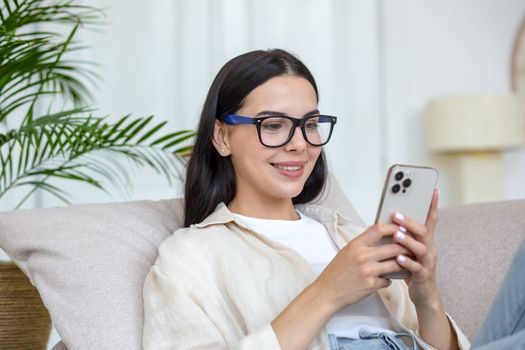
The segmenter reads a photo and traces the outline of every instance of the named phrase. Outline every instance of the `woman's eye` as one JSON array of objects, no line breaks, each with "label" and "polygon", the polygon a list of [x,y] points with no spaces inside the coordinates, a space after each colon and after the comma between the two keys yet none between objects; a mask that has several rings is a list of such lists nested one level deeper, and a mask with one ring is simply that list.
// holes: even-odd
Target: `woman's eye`
[{"label": "woman's eye", "polygon": [[306,126],[305,124],[307,130],[315,130],[319,127],[318,126],[317,122],[308,122],[307,124],[306,122]]},{"label": "woman's eye", "polygon": [[270,123],[263,123],[262,126],[264,130],[269,131],[278,131],[282,128],[282,124],[274,122]]}]

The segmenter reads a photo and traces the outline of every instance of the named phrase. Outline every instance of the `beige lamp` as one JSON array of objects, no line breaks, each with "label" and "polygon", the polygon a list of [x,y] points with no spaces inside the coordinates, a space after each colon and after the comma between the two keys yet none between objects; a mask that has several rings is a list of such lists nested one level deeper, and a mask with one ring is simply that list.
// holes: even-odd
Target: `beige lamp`
[{"label": "beige lamp", "polygon": [[493,96],[464,96],[444,97],[432,99],[428,104],[425,113],[427,143],[429,148],[433,153],[447,156],[453,160],[452,179],[452,195],[451,202],[455,204],[495,200],[503,199],[503,185],[504,173],[502,151],[523,146],[525,142],[525,113],[523,97],[516,95],[495,95]]}]

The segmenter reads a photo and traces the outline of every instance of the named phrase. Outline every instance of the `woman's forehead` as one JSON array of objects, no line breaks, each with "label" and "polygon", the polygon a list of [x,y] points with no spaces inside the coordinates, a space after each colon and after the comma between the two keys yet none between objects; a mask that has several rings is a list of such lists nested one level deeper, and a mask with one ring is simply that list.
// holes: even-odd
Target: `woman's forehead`
[{"label": "woman's forehead", "polygon": [[271,79],[260,85],[249,93],[245,100],[241,110],[248,110],[252,113],[258,113],[265,110],[269,110],[276,111],[287,114],[293,113],[302,115],[317,108],[317,96],[313,87],[309,81],[302,77],[287,75],[283,75]]}]

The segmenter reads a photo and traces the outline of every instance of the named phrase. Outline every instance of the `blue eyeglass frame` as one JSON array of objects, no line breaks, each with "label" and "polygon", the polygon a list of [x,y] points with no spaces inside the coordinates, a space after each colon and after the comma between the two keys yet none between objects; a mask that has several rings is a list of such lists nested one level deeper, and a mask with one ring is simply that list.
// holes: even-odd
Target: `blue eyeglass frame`
[{"label": "blue eyeglass frame", "polygon": [[[231,125],[244,124],[249,124],[256,125],[260,143],[266,147],[273,148],[281,147],[289,142],[292,138],[297,127],[300,127],[301,131],[306,142],[312,146],[319,147],[327,144],[331,138],[334,126],[337,121],[337,117],[333,116],[316,114],[301,119],[288,116],[277,115],[273,115],[258,117],[254,117],[240,116],[231,114],[224,117],[223,121],[227,124]],[[275,117],[289,119],[293,125],[286,141],[278,145],[267,145],[262,141],[261,132],[261,125],[264,120],[270,118],[277,118]],[[319,122],[330,122],[330,130],[326,141],[321,144],[315,144],[310,142],[306,134],[305,127],[306,121],[312,118],[319,118]]]}]

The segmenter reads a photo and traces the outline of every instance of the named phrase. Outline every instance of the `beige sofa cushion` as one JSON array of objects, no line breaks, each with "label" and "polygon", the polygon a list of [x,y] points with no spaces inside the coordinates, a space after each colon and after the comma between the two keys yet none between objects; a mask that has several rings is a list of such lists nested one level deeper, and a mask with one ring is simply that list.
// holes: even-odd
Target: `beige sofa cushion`
[{"label": "beige sofa cushion", "polygon": [[[142,201],[106,204],[76,205],[69,207],[14,211],[0,214],[0,246],[25,269],[32,283],[38,288],[44,303],[50,312],[54,326],[69,349],[121,349],[132,350],[141,348],[143,320],[142,289],[144,278],[156,258],[158,245],[182,224],[182,201],[175,200]],[[350,218],[360,221],[355,211],[340,189],[336,182],[331,180],[326,194],[320,201],[326,205],[334,207]]]},{"label": "beige sofa cushion", "polygon": [[502,281],[508,266],[521,241],[525,238],[525,200],[515,200],[467,205],[447,208],[440,210],[435,240],[438,247],[437,279],[442,298],[446,309],[456,320],[466,335],[471,339],[475,336]]},{"label": "beige sofa cushion", "polygon": [[26,273],[39,291],[44,303],[48,309],[55,328],[70,349],[139,349],[141,342],[142,316],[142,301],[141,288],[147,271],[154,261],[157,247],[178,225],[176,215],[181,204],[178,200],[146,201],[96,205],[80,205],[64,208],[42,209],[12,212],[0,215],[0,244],[10,257],[25,265]]}]

